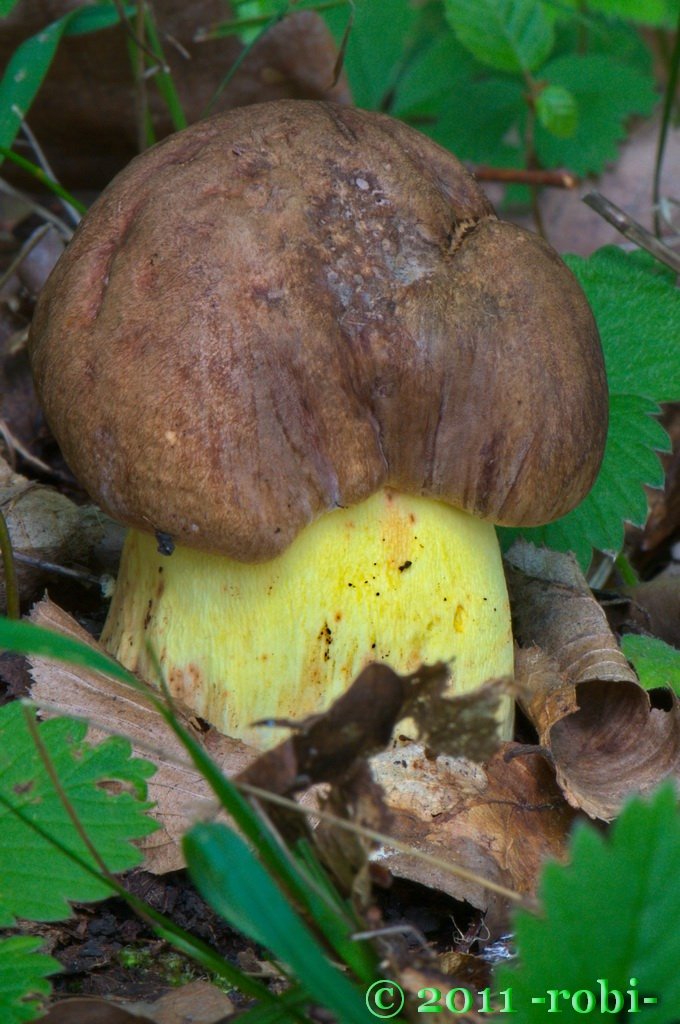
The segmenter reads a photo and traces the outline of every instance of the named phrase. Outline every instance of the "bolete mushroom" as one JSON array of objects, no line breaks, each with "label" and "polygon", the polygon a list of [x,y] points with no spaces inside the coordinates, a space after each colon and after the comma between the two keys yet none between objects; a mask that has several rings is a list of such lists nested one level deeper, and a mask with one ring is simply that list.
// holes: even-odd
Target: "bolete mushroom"
[{"label": "bolete mushroom", "polygon": [[[457,159],[420,134],[387,116],[315,102],[283,101],[234,110],[180,132],[133,161],[104,192],[86,217],[41,295],[31,333],[31,359],[44,410],[73,472],[108,513],[131,527],[104,636],[107,646],[125,665],[153,679],[147,641],[159,657],[172,691],[224,732],[264,746],[277,734],[250,727],[258,718],[298,718],[325,708],[370,660],[384,660],[401,672],[425,662],[454,659],[452,691],[477,688],[486,678],[512,674],[513,654],[508,601],[494,523],[532,525],[562,516],[587,494],[601,462],[607,423],[607,391],[597,330],[586,300],[574,277],[549,246],[533,234],[497,219],[487,199]],[[499,729],[508,732],[509,700]]]}]

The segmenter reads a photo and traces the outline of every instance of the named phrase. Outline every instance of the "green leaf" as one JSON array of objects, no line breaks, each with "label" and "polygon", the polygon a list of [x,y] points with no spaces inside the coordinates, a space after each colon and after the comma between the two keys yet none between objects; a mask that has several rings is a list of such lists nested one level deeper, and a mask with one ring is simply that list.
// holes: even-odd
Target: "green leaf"
[{"label": "green leaf", "polygon": [[[417,12],[408,0],[354,0],[354,18],[347,46],[344,63],[356,105],[370,109],[379,109],[393,86],[404,58],[409,36],[416,23]],[[349,7],[325,11],[325,17],[336,38],[341,39],[348,23]]]},{"label": "green leaf", "polygon": [[[671,27],[677,17],[677,0],[588,0],[587,9],[589,13],[600,13],[607,16],[636,22],[644,25],[660,27],[664,26]],[[563,5],[568,4],[578,10],[582,7],[581,0],[559,0]]]},{"label": "green leaf", "polygon": [[541,3],[536,0],[444,0],[445,13],[460,42],[481,62],[497,70],[510,72],[535,71],[548,57],[554,44],[553,26]]},{"label": "green leaf", "polygon": [[43,999],[50,994],[51,987],[45,978],[61,970],[61,965],[51,957],[37,952],[42,943],[40,939],[29,937],[13,937],[0,941],[0,1018],[4,1024],[17,1024],[34,1020],[43,1015]]},{"label": "green leaf", "polygon": [[286,898],[261,865],[248,845],[234,832],[221,823],[198,824],[184,838],[183,845],[190,873],[195,884],[205,899],[229,924],[252,940],[264,946],[296,975],[308,991],[311,1000],[328,1008],[347,1024],[366,1024],[366,1005],[359,991],[327,958],[322,948]]},{"label": "green leaf", "polygon": [[[37,93],[41,86],[56,52],[59,42],[64,35],[78,35],[96,31],[117,24],[120,19],[119,12],[114,3],[105,2],[75,9],[23,42],[14,52],[0,82],[0,146],[7,149],[11,147]],[[126,8],[130,14],[135,8]]]},{"label": "green leaf", "polygon": [[536,111],[539,122],[546,130],[556,137],[563,139],[570,138],[575,134],[578,123],[579,112],[577,101],[570,91],[558,85],[547,85],[539,94],[536,103]]},{"label": "green leaf", "polygon": [[579,118],[573,135],[568,138],[558,138],[539,122],[536,127],[535,146],[540,163],[546,167],[562,166],[580,175],[601,172],[607,163],[618,157],[618,145],[626,136],[625,122],[634,114],[649,115],[658,100],[653,77],[606,54],[593,54],[583,56],[572,55],[557,58],[540,68],[540,78],[569,92],[578,106]]},{"label": "green leaf", "polygon": [[508,134],[523,114],[524,104],[522,83],[509,77],[494,76],[483,79],[472,79],[462,82],[442,107],[437,121],[428,132],[437,142],[450,149],[461,159],[500,166],[523,166],[524,160],[518,145],[507,141]]},{"label": "green leaf", "polygon": [[678,400],[680,396],[680,348],[677,343],[680,332],[680,292],[675,286],[674,273],[643,251],[626,252],[617,246],[606,246],[586,258],[568,255],[563,258],[583,287],[595,316],[602,340],[610,391],[615,394],[634,394],[658,403]]},{"label": "green leaf", "polygon": [[0,18],[6,18],[21,0],[0,0]]},{"label": "green leaf", "polygon": [[[12,812],[12,807],[94,867],[95,862],[76,830],[33,740],[22,703],[14,702],[0,709],[0,816],[2,836],[0,847],[0,927],[11,927],[16,917],[46,921],[70,916],[69,900],[88,901],[110,896],[110,887],[78,866]],[[140,863],[141,855],[129,841],[149,834],[159,827],[145,813],[150,805],[140,799],[145,793],[146,779],[156,770],[149,762],[131,758],[129,741],[115,737],[95,746],[83,742],[88,727],[84,722],[57,717],[38,725],[39,733],[60,784],[75,814],[111,872],[122,872]],[[113,781],[130,785],[136,792],[111,793],[103,784]]]},{"label": "green leaf", "polygon": [[[515,919],[519,964],[516,968],[502,967],[495,979],[495,988],[512,988],[513,1006],[522,1024],[545,1024],[549,1005],[531,1001],[549,990],[591,991],[599,998],[601,987],[597,979],[604,979],[610,991],[607,1013],[590,1012],[588,1020],[640,1020],[648,1024],[676,1024],[680,1002],[680,929],[676,926],[680,915],[680,819],[674,787],[666,783],[648,802],[636,798],[627,805],[606,839],[591,826],[578,826],[572,841],[569,866],[550,863],[544,868],[539,892],[543,906],[539,917],[521,911]],[[558,1003],[560,1024],[572,1024],[585,1018],[571,1007],[571,999],[561,997]],[[611,1012],[615,1007],[614,989],[621,992],[623,1013]],[[630,991],[639,991],[639,1011],[631,1010]],[[659,1001],[643,1005],[644,996]]]},{"label": "green leaf", "polygon": [[501,531],[504,546],[519,534],[534,543],[574,552],[584,569],[590,563],[592,548],[616,552],[622,549],[624,520],[641,525],[647,516],[647,500],[642,485],[661,486],[664,476],[656,451],[669,450],[670,440],[654,416],[660,403],[680,399],[680,293],[674,286],[673,274],[643,252],[627,253],[614,246],[601,249],[586,259],[574,256],[565,259],[583,286],[598,323],[604,352],[610,393],[610,419],[607,446],[601,471],[591,493],[574,511],[551,525],[530,529]]},{"label": "green leaf", "polygon": [[680,651],[655,637],[632,634],[627,634],[622,638],[621,645],[624,654],[633,665],[642,685],[647,689],[659,688],[669,686],[680,697]]}]

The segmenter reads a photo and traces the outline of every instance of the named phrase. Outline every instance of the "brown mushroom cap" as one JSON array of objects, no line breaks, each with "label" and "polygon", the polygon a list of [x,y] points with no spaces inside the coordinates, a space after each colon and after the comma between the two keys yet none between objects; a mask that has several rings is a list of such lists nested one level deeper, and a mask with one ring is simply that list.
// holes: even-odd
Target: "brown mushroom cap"
[{"label": "brown mushroom cap", "polygon": [[265,560],[284,550],[303,527],[326,510],[359,502],[383,486],[437,498],[498,523],[530,526],[561,516],[577,504],[591,487],[602,457],[607,426],[607,390],[597,328],[580,286],[552,249],[536,236],[497,219],[486,197],[456,158],[404,124],[378,114],[313,102],[283,101],[233,111],[192,126],[132,161],[93,206],[42,292],[31,335],[32,363],[47,417],[75,475],[110,514],[133,527],[169,533],[177,542],[249,561]]}]

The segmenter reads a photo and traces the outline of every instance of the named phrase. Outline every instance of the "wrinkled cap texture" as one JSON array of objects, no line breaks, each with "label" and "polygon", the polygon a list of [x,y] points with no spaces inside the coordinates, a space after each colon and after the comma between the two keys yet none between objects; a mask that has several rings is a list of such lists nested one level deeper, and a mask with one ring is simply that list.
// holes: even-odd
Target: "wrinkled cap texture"
[{"label": "wrinkled cap texture", "polygon": [[50,424],[75,475],[109,514],[134,527],[168,534],[177,542],[252,562],[270,558],[286,548],[304,526],[327,510],[360,502],[381,487],[435,497],[486,519],[509,525],[541,524],[568,512],[589,491],[601,461],[607,426],[606,382],[596,325],[580,286],[552,249],[535,235],[498,220],[476,182],[453,156],[410,128],[386,116],[316,102],[283,101],[235,110],[194,125],[139,156],[115,179],[90,210],[42,292],[29,342],[36,383]]}]

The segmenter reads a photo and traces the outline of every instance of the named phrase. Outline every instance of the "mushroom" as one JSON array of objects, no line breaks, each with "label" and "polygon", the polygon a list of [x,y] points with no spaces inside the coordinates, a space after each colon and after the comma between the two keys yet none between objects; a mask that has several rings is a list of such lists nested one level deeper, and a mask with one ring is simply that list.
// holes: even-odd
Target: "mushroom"
[{"label": "mushroom", "polygon": [[[106,645],[126,666],[153,680],[149,646],[162,664],[171,690],[225,733],[267,747],[281,732],[252,727],[255,720],[299,718],[327,708],[366,664],[377,659],[404,673],[427,661],[453,660],[451,693],[472,690],[491,677],[512,675],[513,653],[509,606],[494,523],[534,526],[564,515],[588,493],[601,461],[607,426],[607,390],[597,328],[580,286],[553,250],[536,235],[498,220],[484,194],[455,157],[412,129],[386,116],[317,102],[279,101],[221,114],[172,136],[130,163],[94,204],[41,294],[29,342],[36,384],[49,422],[75,475],[110,515],[131,527],[104,635]],[[507,736],[512,716],[508,698],[498,728]]]}]

